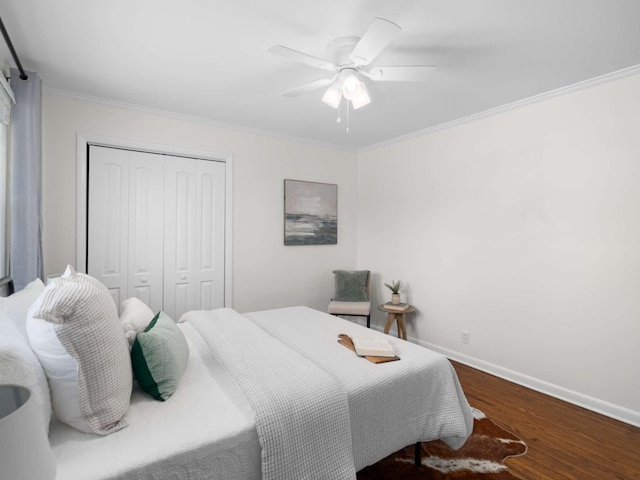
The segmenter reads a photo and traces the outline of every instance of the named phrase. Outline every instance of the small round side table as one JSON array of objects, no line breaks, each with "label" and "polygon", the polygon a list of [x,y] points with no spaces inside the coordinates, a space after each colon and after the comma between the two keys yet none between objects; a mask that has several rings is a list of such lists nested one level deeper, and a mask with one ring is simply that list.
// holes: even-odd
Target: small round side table
[{"label": "small round side table", "polygon": [[381,304],[377,307],[379,311],[383,311],[387,313],[387,320],[384,331],[385,334],[388,334],[391,327],[394,322],[397,322],[398,337],[406,340],[407,338],[404,314],[409,313],[415,312],[415,308],[409,304],[405,310],[396,310],[392,308],[387,308],[387,304]]}]

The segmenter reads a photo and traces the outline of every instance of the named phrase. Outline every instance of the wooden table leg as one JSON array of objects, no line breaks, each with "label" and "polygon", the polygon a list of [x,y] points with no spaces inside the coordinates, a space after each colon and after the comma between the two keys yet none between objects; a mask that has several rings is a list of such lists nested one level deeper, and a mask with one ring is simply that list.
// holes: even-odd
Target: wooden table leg
[{"label": "wooden table leg", "polygon": [[395,320],[395,318],[393,314],[392,313],[388,313],[387,316],[387,320],[384,331],[385,334],[388,334],[391,326]]},{"label": "wooden table leg", "polygon": [[398,327],[399,325],[398,332],[398,337],[402,336],[402,337],[405,341],[407,338],[405,321],[404,314],[399,314],[397,315]]},{"label": "wooden table leg", "polygon": [[397,329],[397,334],[398,338],[401,338],[401,332],[400,315],[396,313],[389,313],[388,315],[387,326],[385,329],[385,333],[389,333],[390,327],[395,321]]},{"label": "wooden table leg", "polygon": [[406,327],[404,319],[404,315],[401,313],[388,313],[387,320],[384,331],[385,334],[388,334],[393,323],[396,322],[397,324],[397,334],[398,338],[407,339],[406,331]]}]

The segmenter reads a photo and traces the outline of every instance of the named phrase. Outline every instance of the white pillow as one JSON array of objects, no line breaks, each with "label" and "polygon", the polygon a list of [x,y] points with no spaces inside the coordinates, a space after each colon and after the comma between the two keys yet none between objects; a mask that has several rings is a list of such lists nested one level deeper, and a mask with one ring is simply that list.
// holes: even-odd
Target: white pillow
[{"label": "white pillow", "polygon": [[135,297],[131,297],[122,302],[120,312],[120,322],[130,347],[131,347],[135,340],[138,332],[143,332],[154,318],[154,312],[143,302]]},{"label": "white pillow", "polygon": [[22,334],[17,326],[4,314],[0,311],[0,384],[12,384],[27,387],[32,393],[46,431],[48,433],[51,416],[51,405],[49,388],[45,374],[39,361],[29,345],[27,337]]},{"label": "white pillow", "polygon": [[27,320],[27,330],[30,343],[45,371],[50,385],[53,411],[60,420],[83,432],[105,435],[127,426],[123,418],[128,410],[132,388],[132,377],[130,355],[126,339],[120,325],[116,306],[106,287],[93,278],[75,272],[69,265],[65,274],[48,285],[30,309]]},{"label": "white pillow", "polygon": [[26,336],[26,317],[29,308],[45,288],[44,284],[40,279],[36,279],[28,284],[21,290],[7,297],[0,297],[0,310],[8,316],[18,327],[22,333]]}]

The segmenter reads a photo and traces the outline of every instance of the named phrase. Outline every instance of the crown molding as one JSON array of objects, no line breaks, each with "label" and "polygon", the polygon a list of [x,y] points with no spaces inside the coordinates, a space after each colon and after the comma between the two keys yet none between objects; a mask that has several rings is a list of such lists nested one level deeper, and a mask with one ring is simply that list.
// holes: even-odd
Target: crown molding
[{"label": "crown molding", "polygon": [[91,103],[168,118],[175,120],[202,124],[218,128],[265,137],[275,139],[281,140],[350,153],[358,153],[357,149],[326,143],[305,138],[285,135],[266,130],[264,130],[227,123],[193,115],[183,114],[155,108],[88,95],[50,87],[45,85],[43,88],[43,92],[50,95],[60,96]]},{"label": "crown molding", "polygon": [[358,153],[364,153],[383,148],[412,139],[420,137],[480,120],[486,118],[519,109],[528,106],[597,86],[640,74],[640,64],[596,77],[530,97],[474,114],[458,119],[394,138],[389,140],[358,149]]},{"label": "crown molding", "polygon": [[297,143],[344,152],[360,154],[376,150],[441,131],[474,122],[479,120],[511,111],[590,88],[640,74],[640,64],[606,74],[497,107],[454,120],[390,139],[382,142],[359,148],[353,148],[316,141],[305,138],[279,134],[271,131],[252,128],[218,121],[203,117],[185,114],[87,95],[54,88],[44,85],[43,89],[44,93],[53,95],[62,96],[82,101],[169,118],[182,121],[204,124],[218,128]]}]

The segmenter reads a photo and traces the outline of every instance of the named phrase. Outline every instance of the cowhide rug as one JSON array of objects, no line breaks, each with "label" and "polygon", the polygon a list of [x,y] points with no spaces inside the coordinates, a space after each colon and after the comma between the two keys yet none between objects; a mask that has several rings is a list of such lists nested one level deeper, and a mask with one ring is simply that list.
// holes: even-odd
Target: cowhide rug
[{"label": "cowhide rug", "polygon": [[435,441],[422,443],[422,466],[414,466],[414,446],[410,446],[393,454],[377,463],[358,472],[357,480],[477,480],[513,480],[519,478],[511,475],[503,461],[508,458],[525,454],[528,447],[523,441],[495,424],[479,410],[474,409],[474,426],[472,434],[461,449],[454,451],[440,441]]}]

